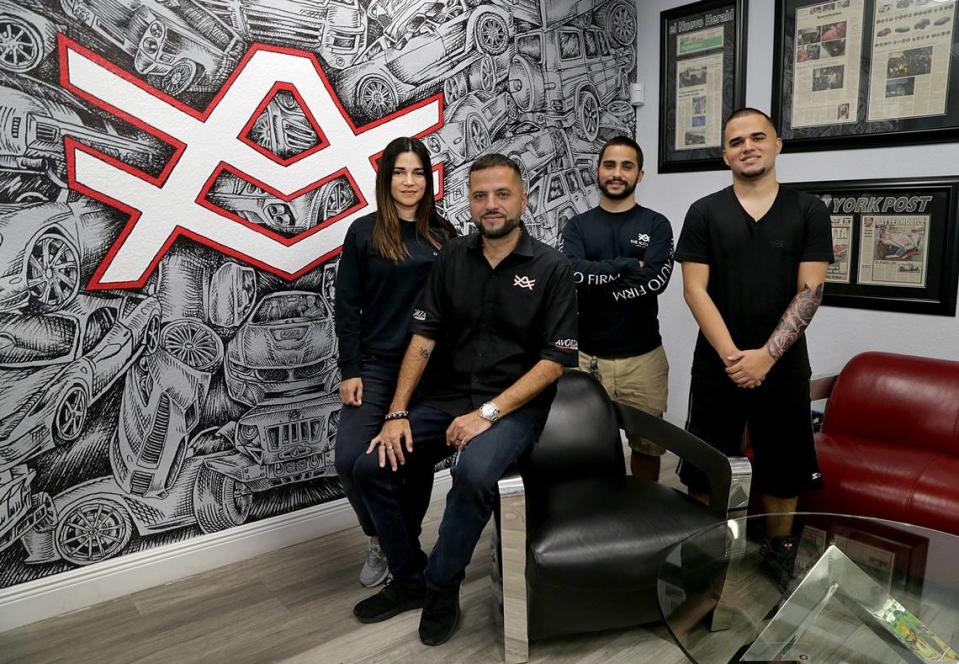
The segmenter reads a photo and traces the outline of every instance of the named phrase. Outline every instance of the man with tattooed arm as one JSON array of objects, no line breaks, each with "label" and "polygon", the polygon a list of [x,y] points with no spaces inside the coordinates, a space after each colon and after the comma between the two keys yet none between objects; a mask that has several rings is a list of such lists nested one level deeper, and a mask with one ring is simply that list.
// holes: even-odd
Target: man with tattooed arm
[{"label": "man with tattooed arm", "polygon": [[[723,158],[733,174],[733,185],[694,202],[687,214],[674,258],[683,265],[684,297],[700,328],[693,360],[687,429],[726,454],[739,455],[746,426],[754,452],[753,490],[760,493],[766,518],[766,539],[761,554],[761,566],[783,586],[789,581],[796,552],[796,539],[791,535],[792,517],[783,513],[795,512],[799,494],[822,483],[816,459],[810,415],[809,379],[811,374],[804,332],[819,307],[828,264],[833,260],[830,217],[823,203],[812,195],[779,186],[774,163],[783,146],[772,120],[762,111],[745,107],[732,113],[723,127]],[[707,502],[705,475],[684,463],[679,474],[693,496]]]}]

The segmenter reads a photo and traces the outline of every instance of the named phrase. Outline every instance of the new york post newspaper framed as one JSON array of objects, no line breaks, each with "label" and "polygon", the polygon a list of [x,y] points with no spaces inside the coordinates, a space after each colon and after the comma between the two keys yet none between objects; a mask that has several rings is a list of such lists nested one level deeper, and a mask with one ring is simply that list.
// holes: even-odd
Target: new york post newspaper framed
[{"label": "new york post newspaper framed", "polygon": [[823,305],[951,316],[955,315],[959,272],[959,176],[950,177],[793,183],[787,186],[815,194],[827,205],[832,223],[834,261],[829,267],[824,292]]},{"label": "new york post newspaper framed", "polygon": [[959,31],[956,0],[777,0],[775,37],[772,115],[785,142],[784,151],[829,150],[952,141],[959,140]]},{"label": "new york post newspaper framed", "polygon": [[659,172],[675,172],[723,169],[721,131],[723,119],[735,109],[744,105],[746,65],[746,22],[747,0],[707,0],[661,12],[661,34]]}]

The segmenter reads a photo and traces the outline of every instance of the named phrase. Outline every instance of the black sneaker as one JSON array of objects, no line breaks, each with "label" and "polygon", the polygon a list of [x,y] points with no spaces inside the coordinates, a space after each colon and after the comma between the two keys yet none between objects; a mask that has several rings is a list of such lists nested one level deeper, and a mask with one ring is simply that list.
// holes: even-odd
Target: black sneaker
[{"label": "black sneaker", "polygon": [[425,606],[428,598],[428,590],[425,585],[408,585],[391,579],[379,593],[357,603],[353,609],[354,616],[362,623],[374,623],[386,620],[402,612],[421,608]]},{"label": "black sneaker", "polygon": [[451,591],[429,590],[429,599],[423,610],[419,627],[419,636],[423,644],[433,646],[445,643],[455,632],[458,626],[460,617],[459,596],[459,588]]},{"label": "black sneaker", "polygon": [[777,586],[781,592],[785,592],[790,582],[794,577],[794,569],[798,546],[795,536],[780,536],[764,541],[759,553],[759,568],[776,582]]}]

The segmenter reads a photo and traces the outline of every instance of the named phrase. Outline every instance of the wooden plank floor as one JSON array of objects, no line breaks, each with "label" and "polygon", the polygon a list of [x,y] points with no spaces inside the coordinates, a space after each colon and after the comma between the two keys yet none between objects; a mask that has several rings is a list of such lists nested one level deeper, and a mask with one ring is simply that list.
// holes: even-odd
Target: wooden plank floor
[{"label": "wooden plank floor", "polygon": [[[423,646],[416,635],[420,612],[409,612],[377,625],[360,625],[351,614],[352,605],[372,593],[358,584],[357,575],[365,553],[366,539],[357,527],[168,584],[0,634],[0,662],[94,664],[134,663],[171,664],[198,662],[240,664],[280,663],[301,664],[344,662],[490,663],[503,661],[502,635],[493,617],[493,603],[489,572],[490,528],[479,543],[461,592],[462,624],[449,643],[434,648]],[[531,643],[532,662],[655,662],[659,664],[679,664],[687,661],[662,625]],[[432,504],[424,529],[424,546],[428,549],[435,539],[443,502]],[[675,464],[666,461],[662,475],[671,485]]]}]

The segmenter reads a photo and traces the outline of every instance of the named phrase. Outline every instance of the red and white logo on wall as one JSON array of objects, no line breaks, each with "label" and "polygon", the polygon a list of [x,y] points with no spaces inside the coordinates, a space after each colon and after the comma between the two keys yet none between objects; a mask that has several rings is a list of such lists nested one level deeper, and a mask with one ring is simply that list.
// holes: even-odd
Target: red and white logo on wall
[{"label": "red and white logo on wall", "polygon": [[[370,211],[375,200],[375,160],[383,146],[398,135],[423,136],[443,126],[442,97],[432,96],[362,127],[355,127],[314,56],[296,50],[256,45],[250,49],[208,107],[201,113],[135,78],[61,34],[60,41],[62,85],[69,90],[176,148],[174,154],[158,177],[152,177],[73,138],[67,138],[66,151],[70,187],[130,214],[130,219],[88,285],[90,289],[140,288],[177,237],[183,236],[288,279],[294,279],[329,259],[340,247],[350,221]],[[226,171],[287,202],[306,195],[336,178],[345,176],[359,201],[344,211],[289,238],[217,205],[209,196],[214,183]],[[293,158],[281,159],[246,138],[251,125],[280,88],[293,93],[322,139],[315,148]]]}]

